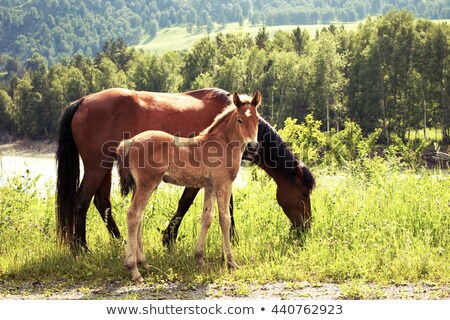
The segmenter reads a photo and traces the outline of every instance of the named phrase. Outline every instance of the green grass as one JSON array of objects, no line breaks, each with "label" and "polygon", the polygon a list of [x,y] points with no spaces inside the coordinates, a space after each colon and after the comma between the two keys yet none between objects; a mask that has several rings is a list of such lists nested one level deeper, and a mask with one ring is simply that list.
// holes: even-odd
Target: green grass
[{"label": "green grass", "polygon": [[[134,47],[139,49],[139,48],[159,54],[175,50],[180,51],[190,49],[195,43],[208,34],[205,28],[198,30],[194,28],[194,33],[188,33],[186,26],[174,26],[174,27],[162,29],[158,32],[156,38],[150,39],[147,35],[143,37],[140,43]],[[225,28],[216,24],[210,34],[211,38],[215,37],[219,32],[226,33],[240,32],[249,33],[254,39],[262,25],[250,25],[247,20],[242,27],[237,23],[232,23],[226,24]],[[267,26],[265,31],[269,32],[269,36],[272,37],[277,30],[287,31],[290,32],[299,26],[297,25],[283,25],[281,26]],[[299,27],[303,30],[307,30],[312,37],[316,31],[329,26],[329,24],[317,24],[315,25],[302,25]],[[353,22],[355,23],[337,24],[338,25],[344,25],[347,30],[356,30],[360,22]]]},{"label": "green grass", "polygon": [[[436,171],[404,172],[391,172],[387,166],[381,166],[366,174],[328,173],[316,169],[318,187],[313,194],[313,223],[310,232],[302,238],[297,238],[290,233],[288,220],[276,202],[274,182],[266,177],[261,170],[250,168],[253,178],[247,185],[235,189],[235,212],[240,242],[233,246],[233,252],[240,269],[228,271],[221,261],[221,237],[216,216],[207,238],[205,270],[196,270],[193,252],[200,226],[200,214],[202,206],[202,196],[198,196],[183,222],[176,245],[170,252],[161,245],[161,233],[175,209],[182,189],[170,186],[160,188],[151,200],[144,217],[144,247],[152,270],[142,273],[148,285],[176,281],[188,285],[238,283],[236,294],[246,296],[246,283],[266,283],[274,281],[307,281],[311,283],[330,282],[349,285],[346,296],[364,296],[360,284],[377,284],[432,283],[449,285],[450,281],[450,178],[448,173]],[[32,183],[24,183],[23,178],[17,178],[8,185],[0,188],[0,282],[4,288],[9,286],[19,288],[21,283],[51,283],[58,288],[75,284],[87,287],[111,283],[129,284],[129,275],[123,266],[125,247],[123,241],[110,239],[98,214],[92,205],[88,213],[88,241],[92,252],[75,257],[58,246],[55,239],[54,198],[51,185],[43,195],[36,192]],[[115,192],[113,198],[113,211],[121,231],[126,234],[125,212],[129,203],[129,197],[124,200]],[[379,292],[371,292],[367,297],[377,296]]]},{"label": "green grass", "polygon": [[[440,142],[442,141],[442,130],[439,128],[427,128],[426,134],[427,136],[427,140],[435,141]],[[419,130],[415,130],[411,131],[410,136],[411,139],[420,140],[425,140],[424,137],[424,133],[423,129]]]},{"label": "green grass", "polygon": [[[198,29],[194,26],[192,34],[188,32],[186,26],[177,25],[172,27],[159,30],[156,36],[152,39],[147,34],[143,34],[141,42],[133,48],[141,49],[158,54],[162,54],[169,51],[180,51],[189,49],[203,37],[207,35],[206,26]],[[230,23],[223,26],[215,24],[211,33],[208,33],[212,39],[220,32],[224,34],[229,33],[234,33],[238,32],[249,33],[254,39],[262,25],[251,25],[247,19],[242,27],[237,23]],[[330,24],[296,25],[266,26],[266,30],[271,38],[274,36],[275,32],[279,30],[289,32],[298,27],[309,32],[310,36],[314,37],[316,31],[329,27]],[[343,25],[346,30],[351,30],[356,31],[361,21],[356,22],[346,23],[337,22],[333,24],[339,26]],[[436,23],[442,23],[450,21],[450,20],[431,20]]]}]

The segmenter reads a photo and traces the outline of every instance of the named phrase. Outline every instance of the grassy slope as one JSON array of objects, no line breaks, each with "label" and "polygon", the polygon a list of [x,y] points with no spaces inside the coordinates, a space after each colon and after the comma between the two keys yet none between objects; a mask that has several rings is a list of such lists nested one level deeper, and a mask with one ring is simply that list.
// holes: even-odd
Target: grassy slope
[{"label": "grassy slope", "polygon": [[[204,28],[191,34],[187,32],[186,27],[176,26],[174,27],[160,30],[154,39],[149,39],[148,36],[144,36],[140,44],[134,47],[150,51],[156,53],[161,54],[168,51],[189,49],[199,40],[207,34],[206,30]],[[225,28],[215,25],[213,31],[209,36],[213,37],[220,32],[224,33],[237,32],[241,32],[250,33],[252,37],[255,37],[261,27],[262,26],[251,26],[247,21],[242,28],[238,23],[233,23],[227,24]],[[276,30],[291,31],[299,26],[297,25],[286,25],[282,26],[267,26],[266,29],[269,33],[269,36],[273,36]],[[325,25],[317,24],[319,25],[304,25],[300,26],[301,30],[306,29],[312,35],[314,35],[316,31],[329,26],[329,24]],[[346,29],[351,30],[356,30],[359,22],[344,24]]]},{"label": "grassy slope", "polygon": [[[133,47],[139,48],[159,54],[162,54],[169,51],[179,51],[189,49],[199,40],[208,34],[205,28],[198,30],[188,34],[186,26],[175,26],[173,27],[160,30],[154,39],[150,39],[148,35],[144,35],[140,43]],[[250,33],[251,37],[255,37],[262,25],[252,26],[247,20],[242,27],[237,23],[231,23],[226,25],[225,28],[216,24],[214,25],[213,32],[209,34],[212,38],[220,32],[224,33],[239,32]],[[287,31],[291,31],[299,26],[303,30],[307,30],[312,37],[316,31],[328,26],[331,24],[317,24],[315,25],[293,25],[271,26],[266,26],[266,30],[269,32],[269,36],[272,37],[277,30]],[[336,26],[344,25],[347,30],[357,30],[358,26],[362,21],[355,22],[342,24],[343,23],[336,23]],[[432,20],[436,23],[448,23],[450,19],[448,20]]]}]

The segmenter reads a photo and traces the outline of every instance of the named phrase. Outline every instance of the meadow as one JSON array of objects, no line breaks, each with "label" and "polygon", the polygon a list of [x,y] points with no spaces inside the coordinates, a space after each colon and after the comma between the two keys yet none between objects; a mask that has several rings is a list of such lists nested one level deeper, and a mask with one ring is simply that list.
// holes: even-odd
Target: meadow
[{"label": "meadow", "polygon": [[[347,284],[346,297],[351,298],[383,298],[383,293],[362,294],[360,289],[369,284],[374,285],[430,284],[448,287],[450,279],[450,177],[447,171],[421,169],[412,171],[394,169],[385,161],[374,159],[365,169],[357,172],[343,169],[331,171],[324,168],[312,168],[317,178],[317,187],[312,196],[313,216],[312,228],[308,233],[299,237],[291,233],[289,222],[275,200],[276,185],[258,167],[243,168],[244,182],[234,186],[235,212],[239,241],[233,245],[233,252],[240,269],[228,271],[221,261],[221,237],[216,214],[215,219],[208,235],[205,254],[206,268],[200,271],[196,268],[193,252],[200,226],[200,213],[202,209],[202,194],[198,196],[182,224],[176,245],[170,250],[163,246],[161,234],[175,210],[182,188],[164,185],[158,189],[148,206],[144,218],[144,246],[151,269],[143,274],[146,287],[163,283],[180,283],[190,286],[230,283],[237,284],[245,297],[247,286],[283,281],[294,284],[301,282]],[[79,286],[91,288],[111,283],[130,284],[129,275],[123,266],[125,245],[123,240],[111,240],[93,205],[88,212],[88,243],[92,252],[75,257],[56,243],[54,185],[50,182],[38,190],[36,180],[25,175],[11,180],[0,189],[0,296],[12,290],[19,291],[22,284],[38,283],[59,290],[63,287]],[[125,212],[131,197],[123,198],[115,190],[112,196],[114,213],[122,233],[126,234]],[[435,298],[449,297],[448,290],[437,291]]]},{"label": "meadow", "polygon": [[[254,39],[263,25],[253,25],[246,19],[241,27],[238,23],[229,23],[224,25],[214,24],[211,32],[207,32],[206,27],[198,28],[194,28],[192,32],[188,32],[187,26],[173,26],[159,30],[156,36],[152,37],[145,33],[142,36],[138,44],[132,47],[160,55],[174,50],[174,43],[177,51],[189,50],[200,40],[207,35],[212,38],[216,37],[220,33],[224,34],[231,33],[239,33],[237,32],[248,33]],[[277,31],[290,32],[300,26],[301,30],[306,30],[312,38],[318,30],[319,31],[330,26],[330,24],[315,24],[311,25],[291,25],[265,26],[271,40]],[[359,26],[363,21],[344,23],[337,22],[334,26],[343,26],[348,31],[357,31]],[[435,23],[444,23],[450,21],[443,19],[441,20],[431,20]]]},{"label": "meadow", "polygon": [[[238,23],[229,23],[224,25],[214,24],[212,31],[208,33],[206,28],[198,28],[191,32],[188,31],[186,26],[174,26],[159,30],[156,36],[152,39],[148,34],[143,35],[139,43],[133,48],[141,49],[158,54],[162,54],[174,50],[174,43],[178,51],[188,50],[197,42],[208,34],[212,39],[219,33],[223,34],[240,32],[250,34],[253,39],[258,33],[262,25],[252,25],[247,19],[241,27]],[[272,39],[276,31],[281,31],[290,32],[299,26],[303,30],[307,30],[312,37],[318,30],[329,27],[329,24],[315,24],[313,25],[292,25],[270,26],[266,26],[266,31]],[[339,26],[343,25],[346,30],[357,30],[358,25],[363,21],[349,23],[339,24]]]}]

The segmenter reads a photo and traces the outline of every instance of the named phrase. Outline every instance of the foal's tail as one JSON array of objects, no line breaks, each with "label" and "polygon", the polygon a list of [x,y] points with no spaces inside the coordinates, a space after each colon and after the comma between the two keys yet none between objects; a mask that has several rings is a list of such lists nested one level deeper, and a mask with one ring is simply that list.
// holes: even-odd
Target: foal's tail
[{"label": "foal's tail", "polygon": [[135,182],[131,174],[129,163],[129,151],[133,140],[128,139],[122,141],[117,148],[116,153],[118,164],[117,166],[120,179],[120,184],[121,193],[124,197],[131,191],[135,191]]},{"label": "foal's tail", "polygon": [[60,124],[58,138],[58,146],[56,154],[57,170],[56,195],[57,227],[57,235],[60,242],[73,245],[75,228],[75,196],[79,183],[79,176],[80,172],[79,163],[79,153],[73,137],[71,126],[74,115],[83,101],[83,98],[72,103],[65,111],[61,119]]}]

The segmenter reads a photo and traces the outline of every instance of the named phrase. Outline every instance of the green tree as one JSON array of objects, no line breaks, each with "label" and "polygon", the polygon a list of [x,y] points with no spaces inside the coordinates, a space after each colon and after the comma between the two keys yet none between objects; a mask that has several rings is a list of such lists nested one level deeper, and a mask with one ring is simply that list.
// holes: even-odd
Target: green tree
[{"label": "green tree", "polygon": [[125,88],[132,87],[126,75],[123,70],[118,70],[117,66],[112,62],[109,58],[103,57],[100,61],[98,68],[101,72],[97,80],[97,85],[100,90],[103,90],[108,88],[121,87]]},{"label": "green tree", "polygon": [[12,129],[13,129],[13,122],[12,124],[11,114],[14,108],[13,107],[13,101],[12,99],[6,91],[2,90],[0,90],[0,131],[8,131]]},{"label": "green tree", "polygon": [[267,52],[264,50],[260,50],[255,46],[247,51],[243,57],[244,61],[245,77],[242,91],[252,93],[256,91],[256,90],[265,91],[263,85],[266,74],[267,66],[269,58]]},{"label": "green tree", "polygon": [[282,125],[287,116],[293,112],[292,108],[296,105],[295,100],[297,97],[297,90],[298,76],[300,73],[298,56],[295,52],[272,51],[268,58],[268,64],[271,66],[267,68],[266,76],[264,80],[264,85],[265,87],[263,91],[265,94],[267,103],[265,105],[266,109],[263,108],[263,115],[272,122],[280,126]]},{"label": "green tree", "polygon": [[298,27],[292,31],[292,39],[295,52],[300,55],[304,53],[306,48],[307,43],[309,39],[309,33],[305,30],[303,31]]},{"label": "green tree", "polygon": [[450,104],[449,100],[450,88],[450,28],[445,24],[438,24],[433,30],[431,37],[431,44],[430,67],[431,75],[433,75],[433,82],[439,87],[439,98],[438,102],[440,113],[440,123],[444,142],[450,142]]},{"label": "green tree", "polygon": [[344,56],[338,53],[339,44],[334,35],[325,31],[320,34],[319,38],[313,46],[311,54],[312,58],[311,67],[312,68],[309,82],[310,88],[310,94],[312,106],[315,114],[326,119],[326,131],[330,132],[332,116],[334,119],[337,127],[339,127],[339,121],[342,121],[346,115],[346,105],[344,101],[345,96],[344,92],[347,82],[343,72],[346,62]]},{"label": "green tree", "polygon": [[375,128],[379,126],[379,120],[383,119],[382,123],[385,136],[387,136],[387,126],[383,115],[384,95],[383,77],[381,73],[381,60],[377,45],[378,40],[376,23],[372,18],[368,18],[365,22],[360,25],[358,32],[354,41],[353,50],[349,58],[350,63],[348,93],[349,107],[349,114],[352,119],[361,125],[365,132],[372,132]]},{"label": "green tree", "polygon": [[234,57],[234,58],[229,59],[217,70],[215,80],[214,82],[216,86],[232,92],[236,91],[243,92],[244,83],[245,75],[245,67],[243,58]]},{"label": "green tree", "polygon": [[99,65],[102,58],[107,58],[115,64],[119,70],[127,71],[129,61],[131,60],[133,53],[126,45],[123,38],[120,38],[116,41],[112,39],[107,40],[103,46],[102,52],[97,54],[95,63]]},{"label": "green tree", "polygon": [[42,100],[42,95],[39,93],[34,91],[30,74],[26,73],[23,79],[21,79],[14,93],[14,101],[13,108],[11,111],[11,116],[17,128],[19,134],[30,136],[35,136],[41,133],[40,122],[40,117],[39,113]]},{"label": "green tree", "polygon": [[255,38],[255,42],[258,49],[265,49],[269,41],[269,34],[266,30],[266,27],[264,26],[262,27],[260,27],[257,34]]},{"label": "green tree", "polygon": [[149,32],[150,38],[155,38],[159,30],[159,26],[158,22],[154,19],[152,19],[149,24]]},{"label": "green tree", "polygon": [[170,52],[159,57],[150,53],[139,52],[132,62],[130,69],[130,81],[134,83],[136,89],[139,90],[167,92],[178,92],[182,79],[180,72],[182,64],[182,60],[179,54],[175,52]]},{"label": "green tree", "polygon": [[398,12],[392,11],[385,16],[377,20],[378,37],[377,42],[377,48],[380,59],[381,76],[383,100],[383,121],[390,131],[395,133],[403,139],[410,125],[411,113],[410,97],[412,85],[411,81],[414,35],[413,15],[402,11]]},{"label": "green tree", "polygon": [[184,66],[181,71],[183,78],[182,90],[188,90],[192,88],[192,84],[197,78],[200,75],[207,72],[212,73],[216,66],[218,60],[217,53],[217,47],[215,43],[211,41],[209,37],[204,37],[198,42],[194,45],[192,49],[188,52],[184,58]]}]

